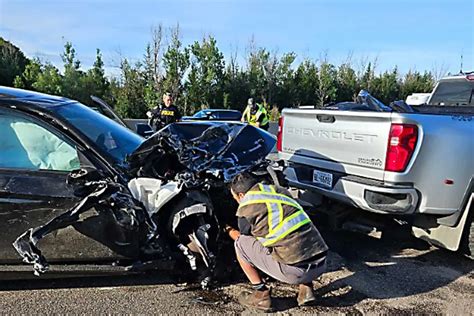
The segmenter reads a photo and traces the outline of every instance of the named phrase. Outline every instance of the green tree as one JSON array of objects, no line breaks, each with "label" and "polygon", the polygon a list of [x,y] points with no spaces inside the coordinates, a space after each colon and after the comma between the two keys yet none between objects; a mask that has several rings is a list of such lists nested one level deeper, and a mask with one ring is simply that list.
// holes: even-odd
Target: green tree
[{"label": "green tree", "polygon": [[358,93],[360,89],[360,87],[356,73],[349,62],[341,64],[338,68],[337,73],[337,98],[336,98],[338,102],[346,101],[350,101],[354,100]]},{"label": "green tree", "polygon": [[161,101],[160,96],[160,91],[159,87],[161,79],[158,73],[158,66],[155,62],[156,60],[150,44],[148,44],[146,48],[146,52],[144,60],[144,69],[143,73],[145,82],[144,95],[144,100],[146,104],[148,109],[152,109],[159,105]]},{"label": "green tree", "polygon": [[217,107],[222,107],[224,102],[223,90],[224,68],[224,57],[217,47],[216,40],[211,36],[203,39],[200,43],[196,41],[190,48],[191,54],[191,68],[186,83],[186,102],[190,110],[194,111],[202,105],[208,108]]},{"label": "green tree", "polygon": [[363,72],[360,76],[359,82],[360,82],[361,89],[368,90],[369,92],[372,88],[372,83],[375,77],[375,66],[373,66],[372,62],[369,62],[363,71]]},{"label": "green tree", "polygon": [[152,109],[159,105],[161,101],[161,96],[163,91],[162,86],[163,77],[161,71],[162,49],[163,27],[160,25],[157,27],[152,28],[152,41],[147,44],[146,51],[144,58],[144,70],[143,72],[146,83],[144,91],[144,99],[148,109]]},{"label": "green tree", "polygon": [[61,55],[64,65],[64,71],[61,89],[64,96],[83,102],[90,103],[89,97],[82,87],[82,78],[84,74],[80,69],[80,61],[76,57],[76,52],[71,42],[66,42],[64,47],[64,51]]},{"label": "green tree", "polygon": [[145,86],[145,82],[142,70],[142,66],[139,62],[133,66],[129,63],[127,59],[121,61],[121,83],[115,82],[113,85],[114,97],[116,101],[115,109],[117,110],[118,114],[125,118],[144,118],[147,110],[147,106],[143,96]]},{"label": "green tree", "polygon": [[239,65],[237,62],[237,52],[232,54],[224,73],[223,83],[224,87],[224,107],[231,108],[243,111],[246,106],[248,98],[250,94],[250,89],[247,78],[247,75]]},{"label": "green tree", "polygon": [[[188,48],[183,48],[180,38],[179,26],[177,26],[171,30],[171,40],[169,45],[163,56],[163,66],[166,74],[164,78],[162,87],[164,91],[170,92],[178,105],[183,103],[183,84],[184,76],[190,64],[190,54]],[[184,111],[186,114],[186,107],[184,107]]]},{"label": "green tree", "polygon": [[152,29],[152,38],[141,61],[133,64],[126,59],[121,60],[121,73],[119,78],[106,79],[102,54],[97,50],[94,65],[89,69],[83,71],[72,44],[67,42],[61,55],[64,65],[63,74],[49,62],[42,63],[39,59],[28,60],[18,47],[0,38],[0,84],[9,85],[68,97],[90,104],[89,95],[94,94],[113,104],[123,117],[143,118],[147,110],[156,106],[161,102],[162,93],[168,91],[172,93],[184,113],[188,114],[202,107],[222,107],[243,110],[249,96],[265,104],[273,119],[277,118],[282,107],[296,105],[314,105],[321,106],[326,103],[352,100],[360,89],[366,89],[383,102],[388,103],[397,99],[405,99],[410,93],[431,91],[435,82],[435,76],[430,72],[410,71],[401,77],[397,68],[377,74],[375,70],[376,60],[370,62],[364,61],[356,71],[349,60],[337,66],[329,63],[325,57],[318,62],[307,58],[295,66],[296,55],[292,52],[279,55],[261,47],[257,48],[254,41],[250,42],[245,65],[241,66],[237,63],[237,52],[232,53],[227,64],[214,38],[207,37],[183,48],[178,26],[170,30],[170,42],[165,46],[162,40],[164,30],[160,27]]},{"label": "green tree", "polygon": [[250,90],[249,96],[255,97],[259,103],[260,99],[263,103],[272,102],[271,94],[275,80],[275,67],[276,62],[274,57],[264,48],[255,48],[254,43],[251,41],[247,61],[247,67],[246,72],[247,80]]},{"label": "green tree", "polygon": [[37,58],[33,58],[28,64],[22,74],[15,77],[14,83],[14,87],[26,89],[33,89],[33,85],[37,80],[42,71],[42,67],[41,61]]},{"label": "green tree", "polygon": [[337,90],[336,73],[336,69],[334,65],[330,64],[327,60],[323,59],[320,64],[317,78],[318,80],[317,94],[318,100],[318,104],[321,108],[325,104],[336,101]]},{"label": "green tree", "polygon": [[410,71],[404,75],[403,81],[400,88],[400,93],[399,98],[405,100],[407,96],[413,93],[425,93],[430,92],[434,89],[435,80],[433,74],[430,72],[426,72],[426,71],[422,74],[417,71]]},{"label": "green tree", "polygon": [[80,77],[81,83],[80,81],[81,97],[83,102],[93,103],[89,98],[91,94],[99,97],[103,99],[110,100],[110,84],[109,80],[105,76],[104,64],[101,53],[98,48],[96,51],[96,59],[94,63],[92,68],[87,71],[84,75]]},{"label": "green tree", "polygon": [[13,86],[14,81],[16,76],[21,76],[25,69],[25,68],[29,61],[18,47],[0,37],[0,85]]},{"label": "green tree", "polygon": [[[284,107],[295,103],[295,99],[294,97],[296,88],[295,85],[295,72],[292,66],[296,58],[296,54],[292,52],[285,54],[281,57],[277,66],[276,72],[277,84],[277,91],[274,100],[273,105],[280,109]],[[276,110],[272,109],[273,113]]]},{"label": "green tree", "polygon": [[374,78],[372,85],[371,91],[372,95],[381,101],[385,104],[388,104],[398,99],[400,92],[400,83],[398,77],[398,71],[396,67],[391,71],[386,71],[380,75]]},{"label": "green tree", "polygon": [[58,95],[60,96],[64,95],[62,89],[62,80],[63,80],[59,71],[55,66],[47,62],[42,68],[40,73],[38,76],[36,81],[32,84],[32,88],[38,91],[54,95]]},{"label": "green tree", "polygon": [[318,70],[316,65],[311,59],[306,59],[300,63],[296,70],[294,82],[295,86],[294,99],[294,104],[298,106],[301,105],[316,105],[318,98],[317,94],[318,86]]},{"label": "green tree", "polygon": [[104,63],[102,59],[102,54],[98,48],[96,51],[96,59],[93,65],[92,69],[89,70],[87,74],[92,80],[95,85],[95,93],[98,95],[103,97],[107,95],[110,84],[105,75]]}]

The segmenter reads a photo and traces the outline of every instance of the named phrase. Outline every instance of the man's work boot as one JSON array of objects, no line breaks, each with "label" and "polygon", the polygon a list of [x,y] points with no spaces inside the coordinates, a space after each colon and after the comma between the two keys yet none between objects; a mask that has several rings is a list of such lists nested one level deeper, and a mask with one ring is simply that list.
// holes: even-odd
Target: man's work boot
[{"label": "man's work boot", "polygon": [[304,306],[313,304],[316,300],[312,288],[312,284],[300,284],[299,287],[299,291],[298,295],[297,300],[299,306]]},{"label": "man's work boot", "polygon": [[266,289],[268,290],[260,291],[256,290],[252,292],[245,291],[241,293],[238,298],[238,302],[242,305],[246,306],[246,307],[258,309],[267,312],[273,311],[273,307],[271,297],[271,289]]}]

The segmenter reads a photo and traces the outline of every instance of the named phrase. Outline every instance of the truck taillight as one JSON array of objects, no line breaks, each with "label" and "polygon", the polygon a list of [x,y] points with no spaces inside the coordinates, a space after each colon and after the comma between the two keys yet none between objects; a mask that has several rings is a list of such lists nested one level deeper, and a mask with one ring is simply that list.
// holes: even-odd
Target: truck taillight
[{"label": "truck taillight", "polygon": [[388,141],[387,152],[385,167],[385,171],[404,172],[407,166],[410,161],[417,143],[418,135],[418,128],[416,125],[408,124],[392,124],[391,127]]},{"label": "truck taillight", "polygon": [[283,126],[284,118],[282,117],[280,117],[278,123],[277,143],[277,149],[278,151],[282,151],[282,144],[283,130]]}]

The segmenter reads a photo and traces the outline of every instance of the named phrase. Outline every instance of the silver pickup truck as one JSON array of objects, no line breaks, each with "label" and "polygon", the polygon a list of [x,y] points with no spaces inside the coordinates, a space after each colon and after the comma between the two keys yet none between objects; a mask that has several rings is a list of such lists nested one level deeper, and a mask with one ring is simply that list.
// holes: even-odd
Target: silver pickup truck
[{"label": "silver pickup truck", "polygon": [[470,256],[474,255],[474,228],[472,223],[474,208],[474,73],[446,77],[438,82],[427,104],[415,107],[397,103],[386,106],[365,92],[360,92],[358,102],[345,102],[319,109],[308,107],[283,110],[280,120],[277,146],[279,158],[285,162],[285,176],[291,186],[324,196],[328,199],[350,204],[365,212],[358,212],[364,214],[377,213],[403,219],[411,224],[413,234],[438,246],[454,251],[459,250]]}]

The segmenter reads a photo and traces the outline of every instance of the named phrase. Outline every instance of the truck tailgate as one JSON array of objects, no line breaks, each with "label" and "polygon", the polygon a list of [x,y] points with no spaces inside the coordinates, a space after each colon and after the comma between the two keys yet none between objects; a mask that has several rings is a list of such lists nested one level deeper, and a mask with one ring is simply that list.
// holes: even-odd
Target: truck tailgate
[{"label": "truck tailgate", "polygon": [[282,148],[279,153],[285,160],[316,166],[320,168],[374,179],[383,180],[387,146],[391,123],[391,113],[303,109],[284,109],[283,114]]}]

